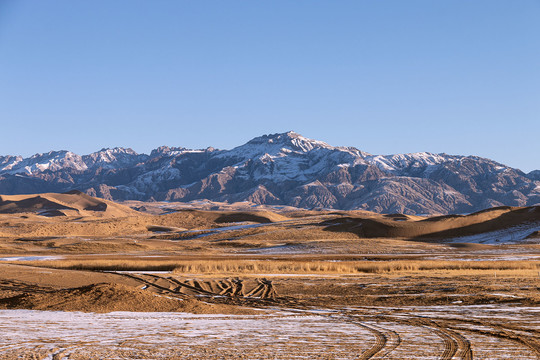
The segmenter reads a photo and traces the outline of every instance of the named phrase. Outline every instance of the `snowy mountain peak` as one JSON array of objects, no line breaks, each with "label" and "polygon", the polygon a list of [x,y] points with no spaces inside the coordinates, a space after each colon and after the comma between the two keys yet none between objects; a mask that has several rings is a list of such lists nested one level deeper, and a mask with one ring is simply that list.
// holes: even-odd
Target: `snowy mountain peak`
[{"label": "snowy mountain peak", "polygon": [[438,165],[450,161],[456,160],[458,157],[442,154],[435,154],[427,152],[419,152],[415,153],[386,155],[377,155],[368,157],[366,160],[371,163],[377,166],[384,171],[397,171],[413,167],[424,167]]},{"label": "snowy mountain peak", "polygon": [[44,153],[36,153],[29,158],[33,159],[37,159],[54,158],[59,158],[69,153],[73,154],[72,153],[66,150],[54,150]]},{"label": "snowy mountain peak", "polygon": [[88,155],[82,156],[85,158],[91,159],[95,161],[112,162],[117,156],[128,155],[140,155],[130,148],[126,148],[116,147],[111,149],[109,148],[104,148]]},{"label": "snowy mountain peak", "polygon": [[38,153],[26,159],[21,159],[17,157],[18,160],[11,162],[11,164],[5,167],[6,173],[13,174],[21,173],[32,174],[45,171],[47,170],[54,171],[66,168],[70,168],[76,170],[83,171],[87,169],[87,167],[80,156],[69,151],[62,150],[60,151],[51,151],[47,153]]},{"label": "snowy mountain peak", "polygon": [[87,167],[94,167],[96,166],[108,168],[129,166],[134,165],[141,161],[144,161],[148,156],[143,154],[139,154],[130,148],[114,147],[116,148],[104,148],[97,152],[82,156],[82,158]]},{"label": "snowy mountain peak", "polygon": [[220,156],[233,156],[244,159],[253,158],[260,158],[261,156],[282,157],[292,153],[299,154],[304,154],[317,149],[326,149],[333,150],[335,148],[323,142],[306,138],[292,131],[284,133],[279,133],[260,136],[253,139],[245,144],[228,151],[223,152]]},{"label": "snowy mountain peak", "polygon": [[5,171],[10,170],[15,166],[22,161],[23,161],[23,157],[21,156],[13,156],[9,155],[7,156],[0,156],[0,171]]},{"label": "snowy mountain peak", "polygon": [[104,148],[97,152],[85,156],[82,158],[90,159],[95,162],[110,162],[115,161],[118,156],[127,155],[135,155],[133,156],[139,155],[135,151],[130,148],[115,147],[111,149],[109,148]]},{"label": "snowy mountain peak", "polygon": [[291,131],[284,133],[280,133],[265,135],[255,138],[248,142],[246,145],[268,146],[278,148],[283,148],[294,151],[307,152],[317,148],[325,148],[330,149],[334,148],[324,142],[307,138],[293,131]]},{"label": "snowy mountain peak", "polygon": [[187,151],[190,151],[186,148],[182,147],[177,147],[161,146],[151,151],[150,157],[154,157],[165,156],[171,157],[179,155]]},{"label": "snowy mountain peak", "polygon": [[113,148],[104,148],[99,151],[101,152],[105,152],[115,154],[121,154],[140,155],[132,149],[131,148],[115,147]]}]

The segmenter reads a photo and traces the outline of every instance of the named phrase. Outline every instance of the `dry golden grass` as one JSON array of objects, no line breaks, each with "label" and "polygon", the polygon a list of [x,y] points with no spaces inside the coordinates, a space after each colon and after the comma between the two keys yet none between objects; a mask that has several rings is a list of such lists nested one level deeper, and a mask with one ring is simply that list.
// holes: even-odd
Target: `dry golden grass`
[{"label": "dry golden grass", "polygon": [[178,264],[174,271],[176,273],[208,273],[215,274],[220,273],[243,274],[291,274],[313,273],[328,274],[351,274],[366,273],[385,274],[418,272],[435,270],[468,272],[487,271],[523,270],[536,272],[540,267],[540,262],[536,261],[480,261],[476,262],[464,261],[424,261],[420,260],[372,261],[281,261],[277,260],[265,261],[231,260],[225,261],[191,261]]},{"label": "dry golden grass", "polygon": [[179,263],[178,261],[164,261],[160,259],[138,259],[134,260],[124,259],[82,259],[80,260],[60,260],[38,261],[15,261],[10,263],[14,264],[53,268],[58,269],[82,270],[101,271],[172,271],[176,269]]},{"label": "dry golden grass", "polygon": [[463,275],[490,272],[506,272],[514,274],[527,274],[531,276],[536,276],[540,270],[540,261],[525,260],[519,261],[470,261],[450,260],[446,261],[424,260],[355,261],[316,261],[298,260],[294,261],[280,260],[250,260],[246,259],[230,260],[174,260],[152,259],[82,259],[78,260],[56,260],[27,262],[12,262],[20,264],[61,269],[107,271],[172,271],[177,274],[185,273],[192,274],[342,274],[395,274],[425,272],[447,272]]}]

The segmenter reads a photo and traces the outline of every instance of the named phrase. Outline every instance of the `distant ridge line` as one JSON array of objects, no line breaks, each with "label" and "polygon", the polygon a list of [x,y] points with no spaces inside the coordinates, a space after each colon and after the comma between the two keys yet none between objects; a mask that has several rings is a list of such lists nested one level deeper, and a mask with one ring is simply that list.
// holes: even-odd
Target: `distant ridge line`
[{"label": "distant ridge line", "polygon": [[66,150],[37,154],[27,158],[19,156],[0,156],[0,194],[27,194],[45,192],[65,192],[77,188],[87,194],[111,200],[132,200],[188,201],[205,199],[223,202],[249,201],[255,204],[284,205],[304,208],[359,209],[385,213],[426,214],[468,213],[496,206],[529,206],[540,204],[540,170],[525,173],[492,160],[476,156],[436,154],[426,152],[388,155],[373,155],[353,147],[337,147],[290,132],[259,136],[231,150],[221,150],[210,147],[205,149],[161,146],[148,154],[139,154],[129,148],[102,149],[91,154],[81,156]]}]

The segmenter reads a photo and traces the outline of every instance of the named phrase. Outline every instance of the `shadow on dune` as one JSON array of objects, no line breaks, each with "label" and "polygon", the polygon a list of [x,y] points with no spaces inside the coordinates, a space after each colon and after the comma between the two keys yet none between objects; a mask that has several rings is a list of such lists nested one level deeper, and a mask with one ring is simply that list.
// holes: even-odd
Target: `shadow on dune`
[{"label": "shadow on dune", "polygon": [[337,232],[347,232],[356,234],[360,238],[402,238],[421,241],[427,241],[479,234],[504,229],[515,226],[531,223],[540,223],[540,207],[519,208],[509,207],[497,207],[466,215],[452,215],[438,216],[420,220],[409,220],[406,215],[395,214],[366,217],[344,217],[325,221],[319,224],[324,231]]},{"label": "shadow on dune", "polygon": [[271,223],[285,220],[289,219],[287,217],[268,211],[259,211],[254,213],[244,212],[236,212],[224,213],[218,216],[215,220],[216,223],[229,223],[244,222],[267,223]]}]

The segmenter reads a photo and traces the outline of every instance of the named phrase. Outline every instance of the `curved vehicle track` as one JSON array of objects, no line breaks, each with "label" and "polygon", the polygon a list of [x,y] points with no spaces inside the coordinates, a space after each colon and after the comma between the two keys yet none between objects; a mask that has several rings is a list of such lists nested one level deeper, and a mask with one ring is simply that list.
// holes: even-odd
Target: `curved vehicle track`
[{"label": "curved vehicle track", "polygon": [[[448,360],[458,356],[459,359],[469,360],[473,359],[470,343],[467,339],[457,332],[449,329],[442,328],[430,319],[426,319],[419,317],[411,316],[411,319],[407,320],[399,318],[386,318],[385,321],[417,327],[421,327],[434,334],[442,340],[444,348],[439,358],[443,360]],[[374,352],[370,351],[363,353],[361,359],[380,358],[385,358],[401,344],[401,336],[395,331],[384,327],[380,325],[368,325],[365,323],[366,319],[366,315],[362,314],[354,315],[350,313],[349,317],[355,319],[354,323],[368,328],[374,332],[380,333],[381,335],[374,334],[378,337],[384,336],[385,340],[382,347],[376,347],[382,342],[378,340],[376,345],[372,349],[378,350]],[[370,322],[376,322],[378,319],[367,314]],[[389,342],[389,346],[384,346]]]},{"label": "curved vehicle track", "polygon": [[395,331],[378,325],[376,326],[371,324],[370,326],[374,327],[374,328],[384,332],[387,339],[386,346],[380,352],[376,354],[376,358],[381,358],[381,359],[385,358],[396,349],[398,348],[402,341],[401,336]]},{"label": "curved vehicle track", "polygon": [[[466,338],[456,331],[445,328],[434,322],[433,320],[429,319],[425,325],[421,325],[430,329],[437,334],[442,338],[445,339],[445,343],[451,344],[453,345],[446,348],[440,359],[453,359],[456,355],[459,359],[468,360],[473,360],[473,355],[470,342]],[[445,351],[448,349],[450,349],[449,351]]]},{"label": "curved vehicle track", "polygon": [[[378,311],[374,313],[374,309],[366,308],[357,311],[334,309],[329,308],[332,314],[327,315],[335,320],[351,323],[367,330],[374,336],[375,342],[371,347],[363,351],[357,358],[362,360],[373,359],[392,358],[393,352],[399,349],[404,340],[400,332],[389,327],[402,325],[424,329],[436,336],[441,340],[443,347],[437,358],[445,360],[454,359],[470,360],[474,359],[473,347],[470,336],[475,334],[509,341],[533,353],[540,359],[540,330],[522,328],[514,324],[506,325],[487,319],[454,318],[431,316],[426,316],[421,314],[408,312],[396,314]],[[276,306],[291,310],[296,309],[304,313],[309,313],[321,315],[320,311],[309,311],[312,307],[295,299],[283,297],[275,300],[220,296],[216,293],[204,289],[202,285],[193,280],[193,285],[174,278],[147,274],[132,274],[115,272],[116,274],[131,278],[160,291],[176,296],[187,296],[179,291],[183,287],[193,292],[215,298],[211,301],[234,303],[233,304],[259,307]]]},{"label": "curved vehicle track", "polygon": [[209,295],[218,295],[200,288],[183,283],[173,278],[169,277],[167,278],[154,275],[147,274],[143,275],[151,278],[155,280],[164,280],[170,283],[171,288],[161,285],[149,280],[144,278],[141,276],[137,276],[133,274],[116,272],[111,272],[121,276],[127,277],[131,279],[139,281],[144,285],[151,286],[157,289],[168,293],[174,295],[178,296],[183,294],[178,291],[182,286],[198,293]]},{"label": "curved vehicle track", "polygon": [[387,335],[383,332],[374,327],[361,322],[356,320],[350,316],[346,316],[348,317],[344,320],[366,329],[374,335],[375,339],[375,344],[361,354],[359,356],[357,359],[366,360],[372,358],[383,350],[387,346],[388,340]]},{"label": "curved vehicle track", "polygon": [[[446,328],[451,328],[458,331],[464,331],[497,338],[502,339],[506,339],[525,346],[535,353],[539,360],[540,358],[540,329],[531,328],[527,329],[511,324],[505,324],[489,320],[482,321],[465,319],[443,319]],[[491,330],[476,328],[464,328],[459,325],[465,325],[463,324],[478,326],[489,326]]]}]

